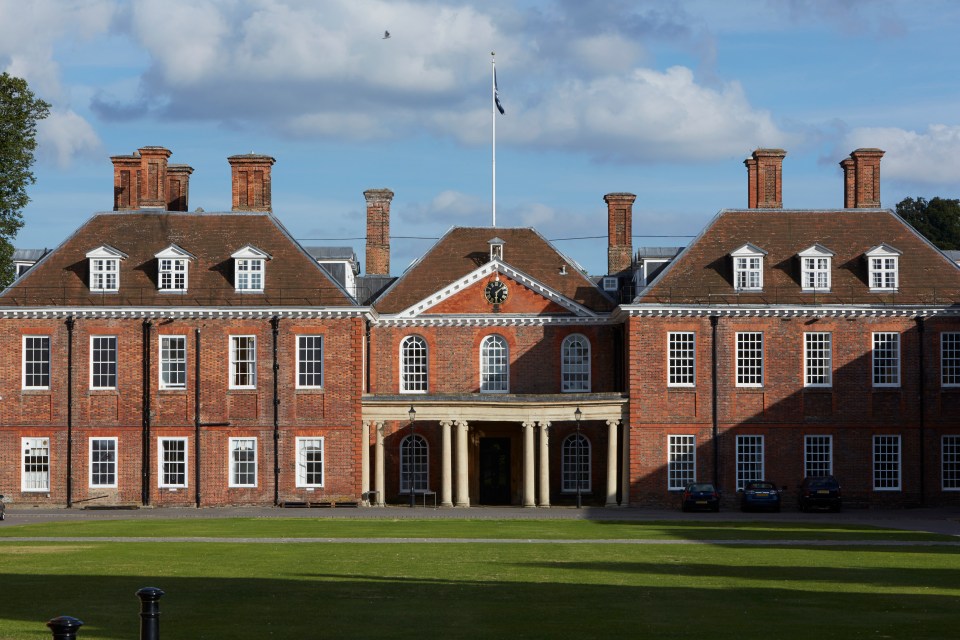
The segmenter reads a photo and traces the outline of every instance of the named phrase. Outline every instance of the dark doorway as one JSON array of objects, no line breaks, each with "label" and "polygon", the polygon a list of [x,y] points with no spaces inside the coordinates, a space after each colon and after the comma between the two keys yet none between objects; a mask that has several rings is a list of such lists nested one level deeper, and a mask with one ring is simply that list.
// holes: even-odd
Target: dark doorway
[{"label": "dark doorway", "polygon": [[509,438],[491,437],[485,437],[479,439],[479,466],[480,476],[479,503],[485,505],[511,505],[510,471],[511,464],[511,442]]}]

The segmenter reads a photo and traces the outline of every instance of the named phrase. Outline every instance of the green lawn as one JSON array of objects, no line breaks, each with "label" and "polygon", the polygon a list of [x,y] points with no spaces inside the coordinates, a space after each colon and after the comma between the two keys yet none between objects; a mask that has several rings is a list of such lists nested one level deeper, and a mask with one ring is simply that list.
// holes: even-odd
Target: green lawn
[{"label": "green lawn", "polygon": [[[161,601],[163,640],[213,638],[699,638],[816,638],[955,638],[960,608],[960,548],[945,546],[864,546],[587,543],[535,542],[539,540],[837,540],[902,541],[943,540],[935,536],[877,529],[789,523],[604,523],[576,521],[351,521],[314,519],[110,521],[0,527],[0,638],[51,638],[43,622],[57,615],[70,614],[86,621],[77,638],[132,640],[138,637],[138,587],[159,586],[168,593]],[[310,542],[293,544],[222,542],[210,544],[188,542],[4,541],[2,536],[175,536],[311,538],[474,538],[534,541],[493,543]]]}]

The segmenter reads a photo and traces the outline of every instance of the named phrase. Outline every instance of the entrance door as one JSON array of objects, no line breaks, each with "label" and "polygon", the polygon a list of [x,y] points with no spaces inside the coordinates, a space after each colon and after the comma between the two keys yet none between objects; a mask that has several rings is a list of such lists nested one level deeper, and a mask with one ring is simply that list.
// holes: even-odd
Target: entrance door
[{"label": "entrance door", "polygon": [[511,442],[509,438],[485,437],[479,439],[479,463],[480,477],[479,500],[480,504],[491,505],[511,505],[510,476],[510,460]]}]

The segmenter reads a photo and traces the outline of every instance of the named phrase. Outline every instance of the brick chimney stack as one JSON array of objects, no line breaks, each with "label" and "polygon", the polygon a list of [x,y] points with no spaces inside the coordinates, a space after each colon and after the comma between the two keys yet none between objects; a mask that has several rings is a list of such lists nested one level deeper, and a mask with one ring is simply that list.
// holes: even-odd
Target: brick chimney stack
[{"label": "brick chimney stack", "polygon": [[189,178],[193,171],[193,168],[182,164],[172,164],[167,166],[168,188],[167,186],[168,211],[184,212],[188,211],[189,185]]},{"label": "brick chimney stack", "polygon": [[617,274],[629,270],[632,264],[632,207],[637,195],[629,193],[610,193],[603,196],[608,208],[608,274]]},{"label": "brick chimney stack", "polygon": [[139,209],[140,191],[140,175],[141,159],[138,153],[133,155],[115,156],[110,157],[114,168],[114,198],[113,211]]},{"label": "brick chimney stack", "polygon": [[145,208],[165,210],[168,203],[166,195],[167,181],[167,165],[171,152],[166,148],[155,146],[149,146],[138,149],[141,158],[140,181],[140,195],[139,208]]},{"label": "brick chimney stack", "polygon": [[366,275],[390,275],[390,269],[390,206],[394,193],[388,189],[373,189],[364,191],[367,209],[366,254]]},{"label": "brick chimney stack", "polygon": [[770,208],[779,209],[783,208],[782,197],[782,163],[787,151],[780,149],[757,149],[752,153],[752,157],[745,160],[744,163],[748,171],[748,208]]},{"label": "brick chimney stack", "polygon": [[272,157],[265,155],[251,153],[227,158],[232,170],[232,211],[272,212],[271,184],[271,168],[276,160]]},{"label": "brick chimney stack", "polygon": [[880,198],[880,162],[885,151],[875,148],[861,148],[851,152],[850,157],[839,162],[844,172],[844,208],[877,208],[881,207]]}]

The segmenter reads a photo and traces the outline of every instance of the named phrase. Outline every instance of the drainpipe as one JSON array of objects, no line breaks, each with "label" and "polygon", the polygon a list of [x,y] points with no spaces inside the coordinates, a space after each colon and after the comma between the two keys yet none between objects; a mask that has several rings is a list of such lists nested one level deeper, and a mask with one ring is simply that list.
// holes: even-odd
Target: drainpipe
[{"label": "drainpipe", "polygon": [[926,506],[925,473],[925,446],[926,442],[925,429],[926,400],[925,393],[925,379],[926,375],[924,346],[925,340],[925,323],[923,317],[918,317],[916,321],[919,337],[918,363],[919,369],[919,435],[920,445],[919,449],[920,501],[921,506]]},{"label": "drainpipe", "polygon": [[371,322],[368,317],[365,321],[365,340],[364,375],[365,379],[364,383],[364,392],[369,394],[370,390],[371,362],[372,359],[370,351],[371,345]]},{"label": "drainpipe", "polygon": [[195,504],[198,509],[201,504],[201,449],[200,445],[201,427],[201,360],[200,356],[201,336],[201,331],[198,326],[195,330],[195,440]]},{"label": "drainpipe", "polygon": [[142,411],[142,439],[141,486],[141,502],[144,506],[149,504],[149,474],[151,419],[150,415],[151,410],[150,376],[151,366],[150,347],[152,322],[148,319],[144,319],[142,324],[143,342],[143,388]]},{"label": "drainpipe", "polygon": [[712,333],[711,337],[712,357],[712,432],[713,454],[713,478],[714,486],[719,488],[719,444],[718,440],[719,436],[718,417],[718,348],[717,343],[719,316],[710,316],[710,321]]},{"label": "drainpipe", "polygon": [[68,316],[65,322],[68,334],[67,355],[67,454],[66,477],[66,490],[67,496],[66,507],[71,509],[73,505],[72,496],[72,472],[73,458],[72,453],[73,435],[72,431],[73,423],[72,409],[73,399],[73,347],[75,320],[73,316]]},{"label": "drainpipe", "polygon": [[271,318],[272,333],[273,365],[273,447],[274,469],[274,506],[280,505],[279,494],[280,469],[279,458],[279,407],[280,403],[279,394],[278,376],[279,372],[278,349],[278,342],[280,318],[276,315]]}]

